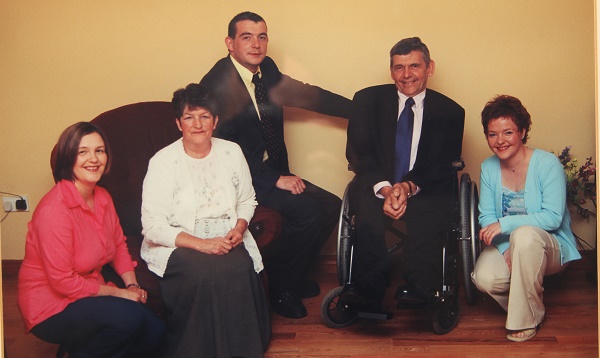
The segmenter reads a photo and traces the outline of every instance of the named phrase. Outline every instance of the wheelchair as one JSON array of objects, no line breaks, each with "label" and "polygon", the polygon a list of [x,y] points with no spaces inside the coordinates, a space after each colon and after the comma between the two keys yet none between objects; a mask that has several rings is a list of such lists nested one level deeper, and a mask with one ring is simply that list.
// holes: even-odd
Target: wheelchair
[{"label": "wheelchair", "polygon": [[[471,305],[477,301],[478,291],[470,278],[476,261],[481,251],[478,222],[478,193],[476,183],[472,182],[468,173],[463,173],[458,181],[458,172],[465,168],[462,160],[453,163],[452,220],[444,238],[442,252],[442,287],[436,292],[434,302],[424,307],[430,312],[433,331],[437,334],[446,334],[453,330],[457,324],[460,311],[459,300],[459,263],[467,303]],[[349,189],[352,183],[348,183],[343,196],[339,219],[336,259],[337,275],[339,285],[326,294],[321,305],[321,315],[324,322],[329,328],[344,328],[353,324],[359,319],[390,320],[394,314],[387,312],[364,312],[349,304],[340,301],[340,297],[353,286],[352,275],[353,261],[356,242],[355,225],[355,217],[352,212],[349,197]],[[403,240],[407,240],[406,234],[392,226],[388,231],[398,237],[399,242],[388,249],[389,253],[402,247]],[[398,308],[410,308],[399,304]]]}]

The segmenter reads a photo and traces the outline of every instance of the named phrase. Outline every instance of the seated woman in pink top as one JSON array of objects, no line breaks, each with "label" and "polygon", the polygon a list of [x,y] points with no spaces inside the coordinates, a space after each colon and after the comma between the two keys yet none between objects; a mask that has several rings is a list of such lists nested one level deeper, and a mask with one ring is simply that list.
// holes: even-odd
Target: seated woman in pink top
[{"label": "seated woman in pink top", "polygon": [[[40,201],[28,226],[25,257],[19,273],[18,292],[18,304],[27,329],[42,340],[57,344],[72,357],[121,357],[132,353],[147,357],[159,350],[166,329],[163,322],[143,305],[146,301],[147,292],[137,284],[132,258],[128,252],[123,233],[111,198],[106,190],[96,185],[103,175],[110,167],[110,153],[105,137],[99,128],[88,122],[80,122],[69,127],[62,133],[57,144],[57,155],[53,173],[56,184]],[[106,282],[100,272],[103,266],[109,263],[124,281],[126,288],[118,288],[114,284]]]}]

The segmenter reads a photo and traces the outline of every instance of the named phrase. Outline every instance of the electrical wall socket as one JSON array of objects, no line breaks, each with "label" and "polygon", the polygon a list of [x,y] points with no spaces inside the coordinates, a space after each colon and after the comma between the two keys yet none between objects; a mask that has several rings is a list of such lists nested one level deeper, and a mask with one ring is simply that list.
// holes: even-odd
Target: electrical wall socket
[{"label": "electrical wall socket", "polygon": [[27,195],[21,195],[25,202],[25,208],[21,210],[17,208],[17,200],[20,200],[21,198],[14,196],[4,196],[2,197],[3,207],[5,212],[21,212],[30,211],[29,203]]}]

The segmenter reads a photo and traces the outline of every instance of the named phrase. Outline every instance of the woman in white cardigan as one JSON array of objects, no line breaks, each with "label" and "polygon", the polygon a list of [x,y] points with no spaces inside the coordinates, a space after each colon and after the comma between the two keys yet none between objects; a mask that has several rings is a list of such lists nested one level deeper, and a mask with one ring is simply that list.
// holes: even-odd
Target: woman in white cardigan
[{"label": "woman in white cardigan", "polygon": [[247,228],[256,206],[255,196],[248,167],[242,152],[237,144],[212,137],[218,118],[215,97],[204,87],[195,83],[174,93],[173,102],[177,125],[183,137],[157,153],[150,161],[143,188],[142,219],[144,240],[140,254],[148,264],[149,269],[161,277],[161,289],[168,312],[167,357],[199,357],[262,356],[268,345],[271,333],[268,309],[262,284],[258,274],[263,268],[261,257],[254,239]]}]

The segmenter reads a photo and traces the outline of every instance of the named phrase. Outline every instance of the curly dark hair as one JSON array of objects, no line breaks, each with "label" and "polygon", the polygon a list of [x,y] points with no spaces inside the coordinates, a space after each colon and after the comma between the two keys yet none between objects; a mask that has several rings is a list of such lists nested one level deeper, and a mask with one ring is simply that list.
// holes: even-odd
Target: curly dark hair
[{"label": "curly dark hair", "polygon": [[530,115],[519,99],[515,97],[507,95],[498,95],[488,102],[486,104],[481,114],[481,120],[484,132],[488,136],[488,126],[490,121],[500,118],[510,118],[516,125],[519,131],[526,131],[521,143],[526,144],[529,137],[528,134],[531,129],[532,124]]},{"label": "curly dark hair", "polygon": [[195,83],[191,83],[184,88],[182,88],[174,92],[173,96],[172,103],[176,118],[177,119],[181,118],[186,107],[193,109],[202,107],[208,110],[214,117],[218,117],[218,107],[216,98],[209,88],[203,85]]}]

